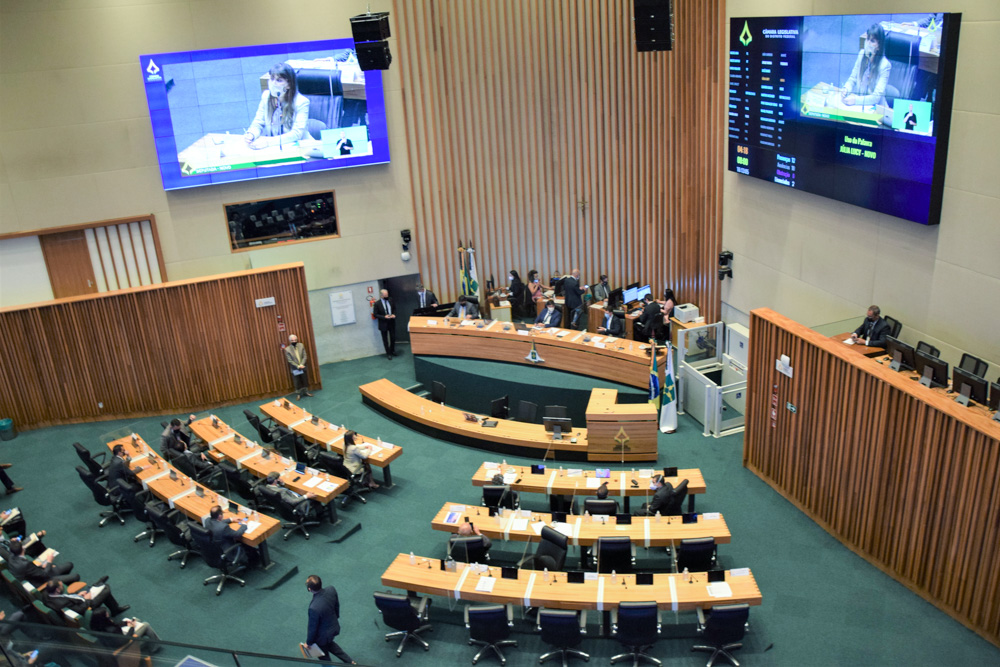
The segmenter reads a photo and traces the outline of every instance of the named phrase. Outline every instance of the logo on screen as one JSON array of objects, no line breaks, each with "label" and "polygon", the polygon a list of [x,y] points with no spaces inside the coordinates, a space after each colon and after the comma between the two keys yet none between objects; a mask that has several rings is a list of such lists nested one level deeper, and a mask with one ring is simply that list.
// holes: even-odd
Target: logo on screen
[{"label": "logo on screen", "polygon": [[162,77],[159,75],[160,69],[155,63],[151,58],[146,69],[148,75],[146,78],[147,82],[157,82],[162,81]]},{"label": "logo on screen", "polygon": [[749,23],[745,21],[743,29],[739,38],[744,47],[748,46],[752,40],[752,36],[749,30],[748,24]]}]

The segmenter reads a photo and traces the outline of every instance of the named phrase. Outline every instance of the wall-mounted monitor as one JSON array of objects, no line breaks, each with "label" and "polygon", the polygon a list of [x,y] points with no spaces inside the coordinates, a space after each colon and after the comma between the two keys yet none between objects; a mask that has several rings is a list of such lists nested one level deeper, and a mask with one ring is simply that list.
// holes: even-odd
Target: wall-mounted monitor
[{"label": "wall-mounted monitor", "polygon": [[389,162],[389,151],[381,71],[360,71],[352,39],[331,40],[144,55],[139,57],[164,189],[169,190]]},{"label": "wall-mounted monitor", "polygon": [[938,224],[940,219],[961,13],[915,13],[907,14],[731,18],[729,47],[728,170],[924,224]]}]

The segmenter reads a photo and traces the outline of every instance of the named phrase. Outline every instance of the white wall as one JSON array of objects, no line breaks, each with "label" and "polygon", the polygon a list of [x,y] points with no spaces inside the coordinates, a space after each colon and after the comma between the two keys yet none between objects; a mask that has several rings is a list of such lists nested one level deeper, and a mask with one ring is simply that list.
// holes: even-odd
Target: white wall
[{"label": "white wall", "polygon": [[[18,93],[0,95],[0,234],[153,213],[156,218],[168,279],[175,280],[296,261],[305,262],[308,288],[314,290],[413,273],[414,266],[400,261],[400,230],[413,227],[411,190],[398,62],[384,76],[391,164],[211,186],[167,193],[162,189],[138,58],[140,54],[350,37],[349,17],[366,12],[368,0],[244,0],[237,2],[178,0],[151,3],[146,0],[75,0],[71,3],[0,0],[0,88]],[[334,189],[342,238],[231,254],[222,204]],[[371,11],[391,11],[392,0],[372,0]],[[7,289],[0,292],[0,305],[11,305]],[[394,38],[390,48],[399,53]]]},{"label": "white wall", "polygon": [[0,306],[28,304],[53,299],[53,293],[39,240],[37,236],[29,236],[0,240]]},{"label": "white wall", "polygon": [[859,324],[868,305],[874,304],[903,323],[901,339],[913,343],[923,339],[941,348],[943,357],[954,365],[965,350],[990,362],[990,380],[1000,374],[1000,212],[1000,72],[995,53],[1000,41],[1000,3],[996,0],[911,1],[881,0],[728,0],[728,16],[755,16],[940,11],[963,12],[941,225],[928,227],[729,172],[725,173],[723,245],[734,253],[734,280],[723,281],[723,319],[746,323],[750,309],[767,306],[809,326],[856,317]]},{"label": "white wall", "polygon": [[[321,364],[339,360],[355,359],[385,353],[376,321],[372,319],[368,296],[378,297],[379,286],[376,280],[324,289],[309,292],[310,306],[313,322],[313,334],[316,344],[318,359]],[[356,321],[352,324],[333,326],[330,298],[332,292],[351,291]]]}]

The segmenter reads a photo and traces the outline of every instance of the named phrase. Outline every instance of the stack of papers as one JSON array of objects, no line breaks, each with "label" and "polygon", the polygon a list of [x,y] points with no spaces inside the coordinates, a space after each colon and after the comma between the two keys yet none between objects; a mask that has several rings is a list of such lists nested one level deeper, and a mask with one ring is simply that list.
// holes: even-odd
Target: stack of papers
[{"label": "stack of papers", "polygon": [[567,469],[567,477],[575,477],[582,476],[582,469],[576,468]]},{"label": "stack of papers", "polygon": [[730,570],[729,575],[730,577],[745,576],[749,576],[750,572],[749,568],[737,568]]},{"label": "stack of papers", "polygon": [[447,514],[444,521],[448,524],[456,524],[461,516],[461,511],[456,512],[452,511]]},{"label": "stack of papers", "polygon": [[323,477],[314,476],[302,485],[306,488],[310,488],[311,489],[316,487],[320,485],[323,481]]},{"label": "stack of papers", "polygon": [[324,481],[317,487],[323,492],[327,493],[331,492],[335,490],[337,486],[336,484],[330,481]]},{"label": "stack of papers", "polygon": [[247,531],[245,532],[251,533],[255,531],[255,530],[261,526],[260,522],[251,520],[247,522]]},{"label": "stack of papers", "polygon": [[[568,537],[572,537],[573,533],[573,527],[569,523],[561,522],[553,522],[551,527],[555,530],[559,532]],[[540,528],[539,531],[540,534]]]},{"label": "stack of papers", "polygon": [[717,512],[713,512],[709,513],[704,513],[701,517],[705,520],[717,520],[721,518],[721,514]]},{"label": "stack of papers", "polygon": [[515,470],[515,472],[510,472],[504,473],[503,478],[504,483],[509,485],[514,483],[518,478],[518,474]]},{"label": "stack of papers", "polygon": [[596,489],[600,487],[603,482],[597,478],[589,478],[589,476],[586,480],[586,488],[592,489]]},{"label": "stack of papers", "polygon": [[727,582],[715,582],[707,585],[707,590],[710,597],[721,598],[727,598],[732,597],[732,592],[731,588]]},{"label": "stack of papers", "polygon": [[510,530],[519,532],[527,530],[528,524],[528,520],[521,518],[512,519],[510,526]]},{"label": "stack of papers", "polygon": [[496,579],[495,577],[488,577],[484,576],[479,578],[475,591],[480,592],[491,593],[495,585]]}]

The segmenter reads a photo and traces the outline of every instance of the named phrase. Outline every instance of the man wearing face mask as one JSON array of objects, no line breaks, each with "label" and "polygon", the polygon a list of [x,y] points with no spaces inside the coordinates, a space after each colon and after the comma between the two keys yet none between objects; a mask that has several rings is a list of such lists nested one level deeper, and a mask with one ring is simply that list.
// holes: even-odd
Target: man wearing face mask
[{"label": "man wearing face mask", "polygon": [[873,347],[885,347],[886,343],[886,337],[889,333],[890,326],[885,320],[880,317],[880,309],[876,304],[869,307],[865,321],[852,333],[851,338],[855,343],[863,343],[868,346]]},{"label": "man wearing face mask", "polygon": [[465,295],[461,295],[449,313],[448,317],[455,317],[459,319],[475,319],[479,317],[479,313],[476,304],[472,303]]},{"label": "man wearing face mask", "polygon": [[669,503],[673,494],[673,485],[664,481],[663,475],[656,475],[651,478],[649,489],[654,492],[651,502],[642,506],[639,513],[646,515],[654,515],[658,512],[664,512]]},{"label": "man wearing face mask", "polygon": [[417,283],[417,302],[419,308],[437,307],[439,305],[437,297],[432,291],[425,289],[425,286],[421,283]]},{"label": "man wearing face mask", "polygon": [[608,276],[601,274],[599,283],[591,287],[595,302],[604,301],[608,299],[610,292],[608,281]]},{"label": "man wearing face mask", "polygon": [[288,343],[284,350],[285,359],[293,379],[294,388],[297,394],[297,399],[301,400],[303,396],[313,396],[308,390],[308,382],[306,365],[307,361],[307,353],[304,344],[300,343],[297,336],[293,334],[289,336]]},{"label": "man wearing face mask", "polygon": [[557,309],[554,301],[550,299],[546,302],[546,306],[538,316],[535,321],[535,325],[540,325],[544,327],[559,327],[561,322],[561,311]]},{"label": "man wearing face mask", "polygon": [[289,145],[309,137],[307,127],[310,101],[304,96],[297,93],[296,72],[286,63],[277,63],[269,71],[268,89],[263,92],[255,117],[244,135],[244,141],[254,149],[262,149],[267,147]]}]

